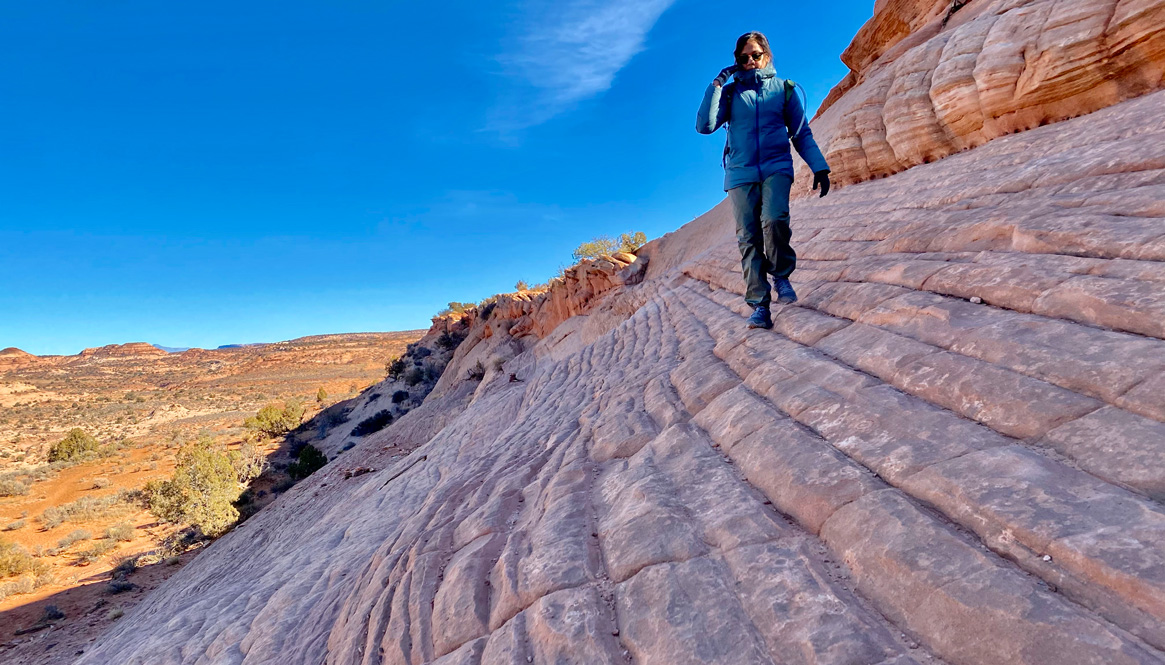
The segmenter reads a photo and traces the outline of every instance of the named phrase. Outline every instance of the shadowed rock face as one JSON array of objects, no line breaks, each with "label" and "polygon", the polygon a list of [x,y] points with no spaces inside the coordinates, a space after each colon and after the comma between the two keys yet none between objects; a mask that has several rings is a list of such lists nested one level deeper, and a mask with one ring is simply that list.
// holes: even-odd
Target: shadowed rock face
[{"label": "shadowed rock face", "polygon": [[[881,177],[973,147],[998,137],[1085,114],[1160,88],[1165,82],[1165,0],[972,0],[947,17],[952,3],[923,0],[887,0],[876,4],[875,13],[842,56],[852,71],[825,100],[812,127],[833,171],[831,178],[843,185]],[[809,173],[802,167],[800,191],[808,194]]]},{"label": "shadowed rock face", "polygon": [[[1165,187],[1165,94],[1160,91],[1072,120],[995,140],[976,149],[793,205],[799,303],[775,309],[773,331],[745,329],[739,257],[724,205],[642,249],[633,279],[613,264],[542,299],[511,298],[477,321],[426,402],[332,463],[196,558],[88,650],[79,663],[281,663],[493,665],[530,663],[765,664],[968,664],[1097,665],[1165,662]],[[478,360],[491,369],[480,382],[465,375]]]}]

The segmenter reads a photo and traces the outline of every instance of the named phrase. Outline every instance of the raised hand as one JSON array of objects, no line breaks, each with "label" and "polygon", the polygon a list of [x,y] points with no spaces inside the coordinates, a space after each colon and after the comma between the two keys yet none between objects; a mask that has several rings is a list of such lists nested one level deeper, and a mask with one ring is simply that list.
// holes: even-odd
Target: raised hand
[{"label": "raised hand", "polygon": [[721,70],[721,71],[714,80],[714,82],[718,87],[722,87],[734,73],[738,71],[739,67],[735,64]]}]

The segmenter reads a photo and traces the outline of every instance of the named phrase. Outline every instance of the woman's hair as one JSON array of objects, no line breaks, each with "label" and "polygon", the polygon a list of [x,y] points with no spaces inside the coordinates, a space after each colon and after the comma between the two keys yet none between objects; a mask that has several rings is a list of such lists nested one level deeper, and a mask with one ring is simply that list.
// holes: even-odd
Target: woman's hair
[{"label": "woman's hair", "polygon": [[753,31],[741,35],[737,40],[734,52],[734,59],[739,65],[741,54],[745,47],[750,40],[755,41],[762,51],[771,58],[772,54],[767,38],[760,32]]}]

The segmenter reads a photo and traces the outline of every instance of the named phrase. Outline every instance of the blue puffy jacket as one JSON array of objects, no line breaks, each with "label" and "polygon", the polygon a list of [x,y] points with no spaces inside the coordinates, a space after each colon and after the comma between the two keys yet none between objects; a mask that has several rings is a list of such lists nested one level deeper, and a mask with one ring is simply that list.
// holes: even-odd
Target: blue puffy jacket
[{"label": "blue puffy jacket", "polygon": [[802,129],[790,140],[814,173],[829,168],[811,133],[807,119],[802,123],[804,111],[797,95],[792,93],[786,103],[785,80],[777,77],[771,65],[762,69],[737,71],[731,82],[721,87],[710,83],[698,112],[696,128],[700,134],[710,134],[726,123],[728,136],[725,164],[725,191],[750,183],[761,182],[779,171],[794,176],[789,133]]}]

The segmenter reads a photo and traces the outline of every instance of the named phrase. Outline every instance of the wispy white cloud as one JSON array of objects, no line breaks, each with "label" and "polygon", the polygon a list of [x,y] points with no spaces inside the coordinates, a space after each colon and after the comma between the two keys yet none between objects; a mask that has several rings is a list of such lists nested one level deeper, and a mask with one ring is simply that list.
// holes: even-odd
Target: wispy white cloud
[{"label": "wispy white cloud", "polygon": [[509,224],[521,227],[560,224],[565,216],[560,206],[522,201],[512,192],[492,190],[446,190],[440,199],[416,206],[404,213],[383,219],[378,225],[379,232],[389,235],[407,233],[416,228],[448,228],[451,223],[459,228],[472,227],[479,222],[486,225],[483,229],[495,231],[502,220],[509,220]]},{"label": "wispy white cloud", "polygon": [[634,56],[642,51],[647,34],[675,0],[564,0],[532,12],[525,32],[517,39],[513,48],[497,58],[512,83],[525,90],[522,104],[500,110],[494,129],[517,129],[539,124],[585,100],[606,91],[611,85],[616,75]]}]

